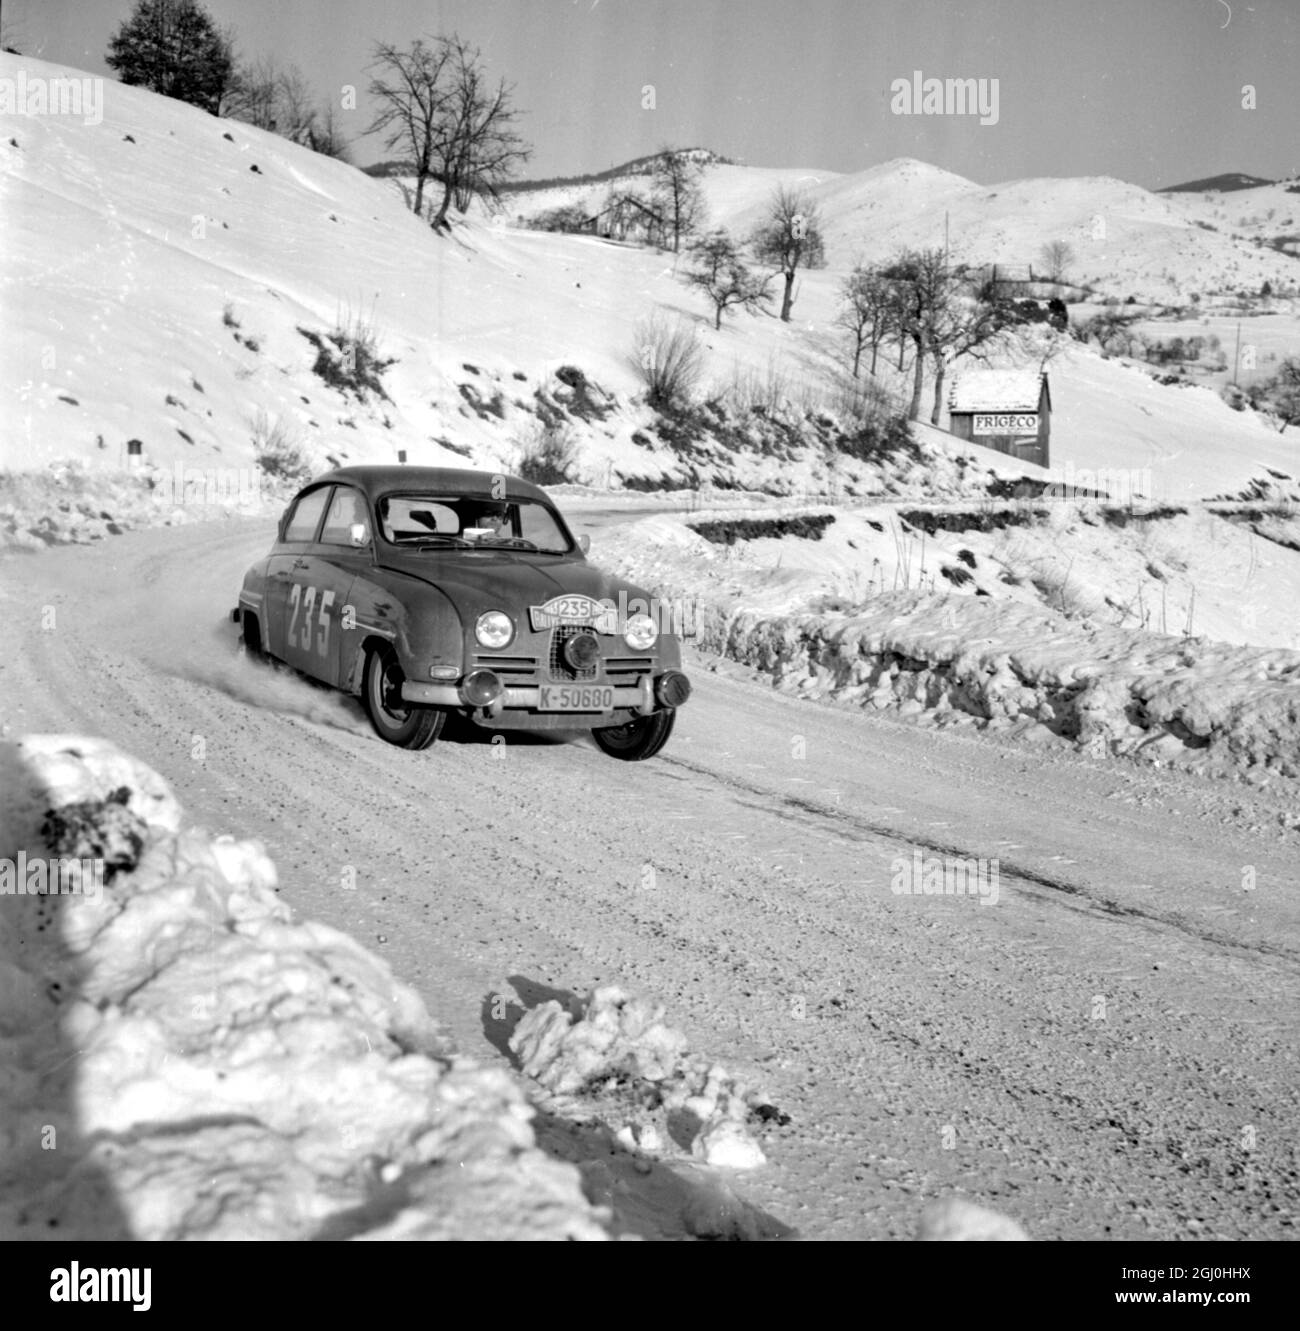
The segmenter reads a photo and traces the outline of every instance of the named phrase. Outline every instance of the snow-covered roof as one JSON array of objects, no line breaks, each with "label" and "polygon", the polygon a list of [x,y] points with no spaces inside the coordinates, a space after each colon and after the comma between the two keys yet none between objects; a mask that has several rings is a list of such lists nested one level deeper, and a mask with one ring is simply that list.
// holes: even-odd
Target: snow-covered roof
[{"label": "snow-covered roof", "polygon": [[948,404],[951,412],[1036,412],[1038,408],[1041,382],[1045,377],[1036,370],[1017,369],[987,370],[969,370],[953,380]]}]

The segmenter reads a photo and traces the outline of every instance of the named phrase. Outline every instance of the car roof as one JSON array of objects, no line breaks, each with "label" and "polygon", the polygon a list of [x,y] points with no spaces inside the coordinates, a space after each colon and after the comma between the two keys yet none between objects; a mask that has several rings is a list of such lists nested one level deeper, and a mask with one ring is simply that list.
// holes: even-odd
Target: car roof
[{"label": "car roof", "polygon": [[361,489],[372,502],[379,496],[396,492],[439,492],[449,495],[475,495],[485,497],[500,497],[493,494],[493,483],[504,477],[507,498],[536,498],[548,504],[554,503],[542,488],[520,478],[500,472],[465,469],[399,465],[361,465],[338,468],[314,478],[304,490],[335,482],[346,482]]}]

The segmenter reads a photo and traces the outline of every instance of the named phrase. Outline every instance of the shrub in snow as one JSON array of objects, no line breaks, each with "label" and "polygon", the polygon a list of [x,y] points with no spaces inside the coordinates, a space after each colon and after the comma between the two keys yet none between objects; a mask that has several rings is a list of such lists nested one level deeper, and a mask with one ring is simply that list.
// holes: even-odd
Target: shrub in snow
[{"label": "shrub in snow", "polygon": [[317,354],[312,369],[323,381],[345,393],[351,392],[363,401],[370,392],[386,401],[391,401],[381,381],[382,374],[396,362],[396,358],[385,358],[379,352],[378,335],[373,322],[362,313],[352,314],[345,312],[339,315],[334,328],[323,335],[301,326],[297,330],[316,348]]},{"label": "shrub in snow", "polygon": [[562,484],[570,480],[575,461],[577,445],[572,428],[563,422],[536,421],[518,445],[520,454],[514,468],[515,474],[528,481],[542,486]]},{"label": "shrub in snow", "polygon": [[691,325],[680,319],[672,323],[657,315],[637,323],[630,362],[645,385],[647,405],[658,409],[685,406],[690,400],[701,374],[702,355],[698,340]]},{"label": "shrub in snow", "polygon": [[268,477],[295,487],[305,483],[314,473],[314,469],[284,421],[278,416],[273,422],[265,410],[259,409],[251,425],[253,452],[257,464]]},{"label": "shrub in snow", "polygon": [[102,740],[34,735],[0,747],[0,860],[130,848],[104,891],[74,895],[0,895],[0,1238],[605,1238],[605,1214],[584,1200],[577,1171],[535,1148],[529,1106],[512,1076],[459,1059],[413,990],[397,981],[386,964],[344,934],[317,923],[296,923],[275,892],[276,871],[259,844],[181,830],[181,808],[159,776]]}]

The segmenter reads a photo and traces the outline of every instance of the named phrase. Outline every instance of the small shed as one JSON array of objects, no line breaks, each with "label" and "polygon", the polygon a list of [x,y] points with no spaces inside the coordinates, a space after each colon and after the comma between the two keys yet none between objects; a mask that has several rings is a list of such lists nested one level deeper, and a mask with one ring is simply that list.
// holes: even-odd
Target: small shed
[{"label": "small shed", "polygon": [[1050,428],[1051,400],[1047,373],[1034,370],[981,370],[966,371],[953,380],[949,396],[950,430],[955,436],[1046,467],[1050,466]]}]

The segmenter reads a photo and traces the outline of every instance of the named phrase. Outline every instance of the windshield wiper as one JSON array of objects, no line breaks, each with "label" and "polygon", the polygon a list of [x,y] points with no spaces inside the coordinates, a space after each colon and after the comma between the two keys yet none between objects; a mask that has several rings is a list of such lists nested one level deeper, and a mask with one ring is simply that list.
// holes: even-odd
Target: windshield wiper
[{"label": "windshield wiper", "polygon": [[469,542],[464,541],[460,537],[447,534],[430,533],[412,537],[395,538],[393,544],[405,547],[414,547],[418,550],[437,547],[444,544],[449,544],[457,546],[468,546]]},{"label": "windshield wiper", "polygon": [[501,547],[520,548],[536,552],[540,549],[535,543],[525,538],[499,537],[481,539],[474,543],[474,548],[497,548]]}]

